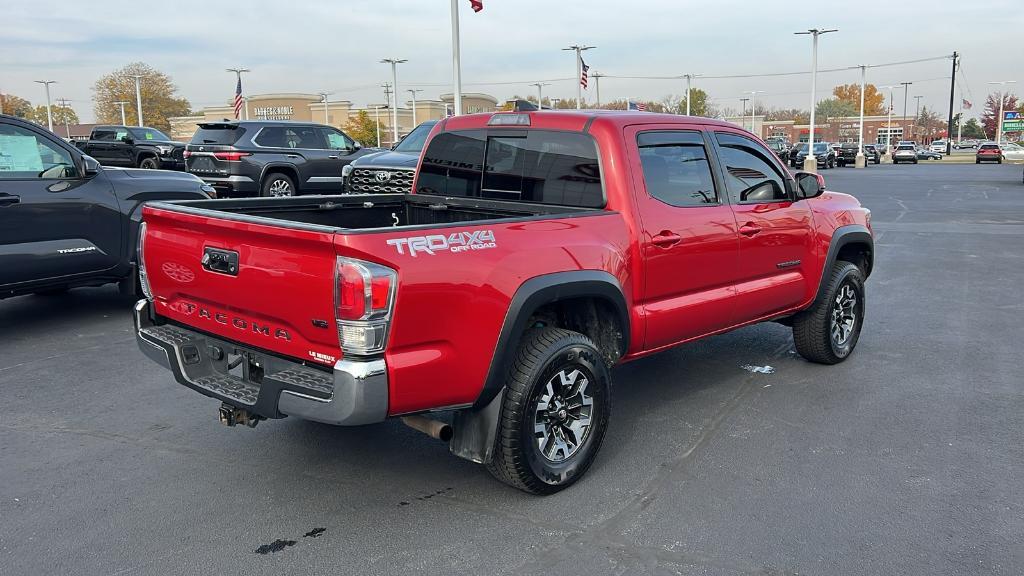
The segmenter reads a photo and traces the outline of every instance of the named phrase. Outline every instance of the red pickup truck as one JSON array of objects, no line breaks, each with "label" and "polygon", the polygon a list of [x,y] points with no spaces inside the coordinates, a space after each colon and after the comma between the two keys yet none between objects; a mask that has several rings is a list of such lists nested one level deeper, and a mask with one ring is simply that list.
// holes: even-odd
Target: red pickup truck
[{"label": "red pickup truck", "polygon": [[[138,343],[148,356],[171,371],[179,383],[220,401],[223,423],[254,425],[262,419],[290,416],[338,425],[362,425],[394,417],[447,442],[453,454],[485,464],[498,479],[532,493],[552,493],[575,482],[593,461],[607,429],[611,408],[609,367],[686,342],[766,320],[792,325],[797,352],[812,362],[831,364],[847,359],[857,343],[864,317],[864,283],[874,265],[870,213],[852,196],[825,191],[822,177],[811,173],[790,174],[763,142],[734,125],[709,119],[633,112],[545,112],[464,115],[440,122],[429,136],[410,194],[164,202],[146,206],[139,250],[141,284],[147,297],[135,306]],[[443,421],[424,416],[434,411],[453,414]]]}]

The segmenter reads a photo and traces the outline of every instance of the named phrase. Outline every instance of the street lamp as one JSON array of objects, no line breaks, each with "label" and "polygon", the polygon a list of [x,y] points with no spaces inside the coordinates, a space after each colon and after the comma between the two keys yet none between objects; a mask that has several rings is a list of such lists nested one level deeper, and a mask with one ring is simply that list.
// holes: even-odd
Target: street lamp
[{"label": "street lamp", "polygon": [[741,125],[742,127],[742,123],[745,121],[746,111],[746,103],[751,99],[747,98],[740,98],[741,102]]},{"label": "street lamp", "polygon": [[917,136],[916,131],[920,123],[920,99],[924,96],[920,95],[916,95],[915,98],[916,102],[915,115],[915,121],[913,127],[913,133],[916,141]]},{"label": "street lamp", "polygon": [[595,71],[591,76],[595,82],[595,93],[596,107],[599,108],[601,107],[600,92],[600,78],[605,76],[605,75]]},{"label": "street lamp", "polygon": [[857,154],[855,157],[855,168],[865,168],[867,163],[864,153],[864,140],[863,136],[864,130],[864,116],[865,94],[866,65],[860,65],[861,72],[860,95],[860,107],[859,130],[858,142],[859,142]]},{"label": "street lamp", "polygon": [[120,106],[120,110],[122,122],[122,125],[126,125],[126,120],[125,105],[130,103],[128,101],[116,101],[112,103]]},{"label": "street lamp", "polygon": [[412,98],[412,124],[414,128],[417,124],[417,93],[422,92],[422,89],[406,89],[411,94]]},{"label": "street lamp", "polygon": [[838,29],[810,29],[804,32],[796,32],[795,35],[812,35],[813,40],[812,47],[812,86],[811,93],[809,134],[808,153],[805,159],[803,169],[810,172],[816,172],[817,162],[813,154],[815,119],[816,93],[817,55],[818,37],[821,35],[838,31]]},{"label": "street lamp", "polygon": [[582,58],[581,53],[584,51],[595,48],[595,46],[577,45],[573,45],[562,49],[564,51],[574,51],[576,56],[576,85],[577,91],[576,108],[577,110],[581,109],[582,93],[582,85],[580,81],[582,76]]},{"label": "street lamp", "polygon": [[537,86],[538,104],[538,110],[542,109],[542,90],[543,86],[547,86],[551,84],[547,83],[538,82],[530,85],[532,86]]},{"label": "street lamp", "polygon": [[[242,98],[241,93],[241,74],[246,73],[252,70],[240,67],[238,68],[229,68],[225,71],[236,73],[236,99],[233,103],[236,112],[235,116],[236,120],[240,118],[237,111],[239,103],[237,99]],[[244,104],[244,119],[248,121],[248,110],[247,99],[242,99],[242,103]]]},{"label": "street lamp", "polygon": [[397,95],[399,91],[397,80],[397,65],[408,61],[405,59],[401,59],[387,58],[380,61],[382,63],[386,63],[391,64],[393,92],[393,103],[394,105],[392,113],[393,121],[393,142],[398,143],[398,97]]},{"label": "street lamp", "polygon": [[893,90],[898,87],[896,85],[882,86],[881,89],[888,89],[889,93],[887,126],[885,154],[883,156],[883,160],[888,164],[891,160],[891,120],[893,108]]},{"label": "street lamp", "polygon": [[691,83],[693,78],[702,76],[702,74],[684,74],[683,76],[686,80],[686,115],[689,116],[691,112],[691,102],[692,90]]},{"label": "street lamp", "polygon": [[[756,94],[766,92],[763,90],[753,90],[746,93],[751,94],[751,132],[755,132],[755,124],[756,102]],[[760,137],[760,134],[757,135]]]},{"label": "street lamp", "polygon": [[50,92],[49,85],[57,81],[47,80],[33,82],[39,83],[44,85],[46,94],[47,106],[47,110],[48,128],[52,133],[53,129],[53,125],[51,107]]},{"label": "street lamp", "polygon": [[138,126],[141,127],[143,126],[143,115],[141,93],[141,79],[145,77],[145,75],[131,75],[135,79],[136,97],[138,120]]},{"label": "street lamp", "polygon": [[1005,85],[1008,84],[1015,83],[1015,80],[1008,80],[1004,81],[999,81],[987,82],[991,85],[1001,85],[1000,94],[999,111],[997,121],[997,126],[996,143],[1001,144],[1002,131],[1004,111],[1005,89]]},{"label": "street lamp", "polygon": [[903,129],[904,139],[906,136],[907,105],[908,99],[909,86],[913,84],[912,82],[903,82],[899,83],[904,87],[904,106],[902,127]]},{"label": "street lamp", "polygon": [[318,94],[321,98],[324,105],[324,124],[329,126],[328,105],[328,101],[327,97],[330,93],[319,92]]}]

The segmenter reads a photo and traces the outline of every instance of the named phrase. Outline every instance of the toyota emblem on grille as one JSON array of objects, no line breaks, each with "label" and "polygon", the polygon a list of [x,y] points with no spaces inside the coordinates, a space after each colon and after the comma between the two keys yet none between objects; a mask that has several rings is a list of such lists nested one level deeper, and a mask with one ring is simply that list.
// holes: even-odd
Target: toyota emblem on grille
[{"label": "toyota emblem on grille", "polygon": [[390,181],[391,177],[391,173],[387,171],[377,171],[375,174],[375,179],[379,182],[386,182]]}]

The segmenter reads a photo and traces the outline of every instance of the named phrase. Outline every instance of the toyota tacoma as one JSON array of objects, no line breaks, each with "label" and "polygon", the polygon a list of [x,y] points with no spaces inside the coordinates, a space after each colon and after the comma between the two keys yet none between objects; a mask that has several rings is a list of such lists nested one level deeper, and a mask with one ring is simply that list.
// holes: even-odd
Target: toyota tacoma
[{"label": "toyota tacoma", "polygon": [[338,425],[363,425],[399,416],[406,424],[448,442],[451,453],[485,465],[495,477],[524,491],[554,493],[579,479],[594,460],[607,430],[611,411],[611,366],[697,339],[769,320],[791,325],[797,352],[810,361],[833,365],[851,356],[864,324],[865,280],[872,271],[874,252],[869,211],[850,195],[826,191],[820,175],[790,172],[761,140],[732,124],[704,118],[606,111],[536,113],[508,112],[449,117],[432,128],[410,193],[157,203],[145,208],[140,274],[145,295],[134,308],[138,346],[183,385],[219,401],[221,422],[247,425],[287,416]]}]

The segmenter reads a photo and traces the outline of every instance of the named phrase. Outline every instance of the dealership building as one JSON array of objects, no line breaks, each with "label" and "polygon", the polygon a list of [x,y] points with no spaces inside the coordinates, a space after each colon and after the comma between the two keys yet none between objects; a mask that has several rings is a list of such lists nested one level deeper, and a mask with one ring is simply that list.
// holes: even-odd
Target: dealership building
[{"label": "dealership building", "polygon": [[[740,126],[757,134],[762,138],[782,138],[790,142],[806,142],[809,137],[809,124],[798,124],[794,121],[775,121],[767,120],[762,116],[727,117],[725,120]],[[915,139],[914,119],[893,116],[890,121],[888,115],[864,117],[864,143],[885,143],[887,135],[892,143]],[[815,140],[827,142],[858,142],[860,116],[849,117],[829,118],[827,122],[815,123]],[[944,137],[944,130],[926,137],[922,128],[918,127],[916,139],[923,141],[932,137]]]},{"label": "dealership building", "polygon": [[[365,106],[355,106],[348,100],[327,101],[326,105],[319,94],[281,93],[247,96],[243,108],[242,119],[259,120],[289,120],[322,123],[344,130],[347,123],[362,111],[380,123],[381,145],[389,147],[392,143],[392,111],[386,103],[369,104]],[[413,101],[409,100],[398,107],[398,130],[400,137],[411,131],[415,125],[424,121],[441,119],[453,108],[454,98],[452,94],[442,94],[438,100],[416,100],[414,121]],[[176,140],[189,141],[200,123],[234,119],[234,111],[231,101],[222,106],[205,107],[192,116],[168,118],[171,125],[170,136]],[[489,95],[478,93],[462,93],[462,108],[465,113],[490,112],[497,110],[498,100]],[[375,146],[378,142],[362,142],[367,146]]]}]

